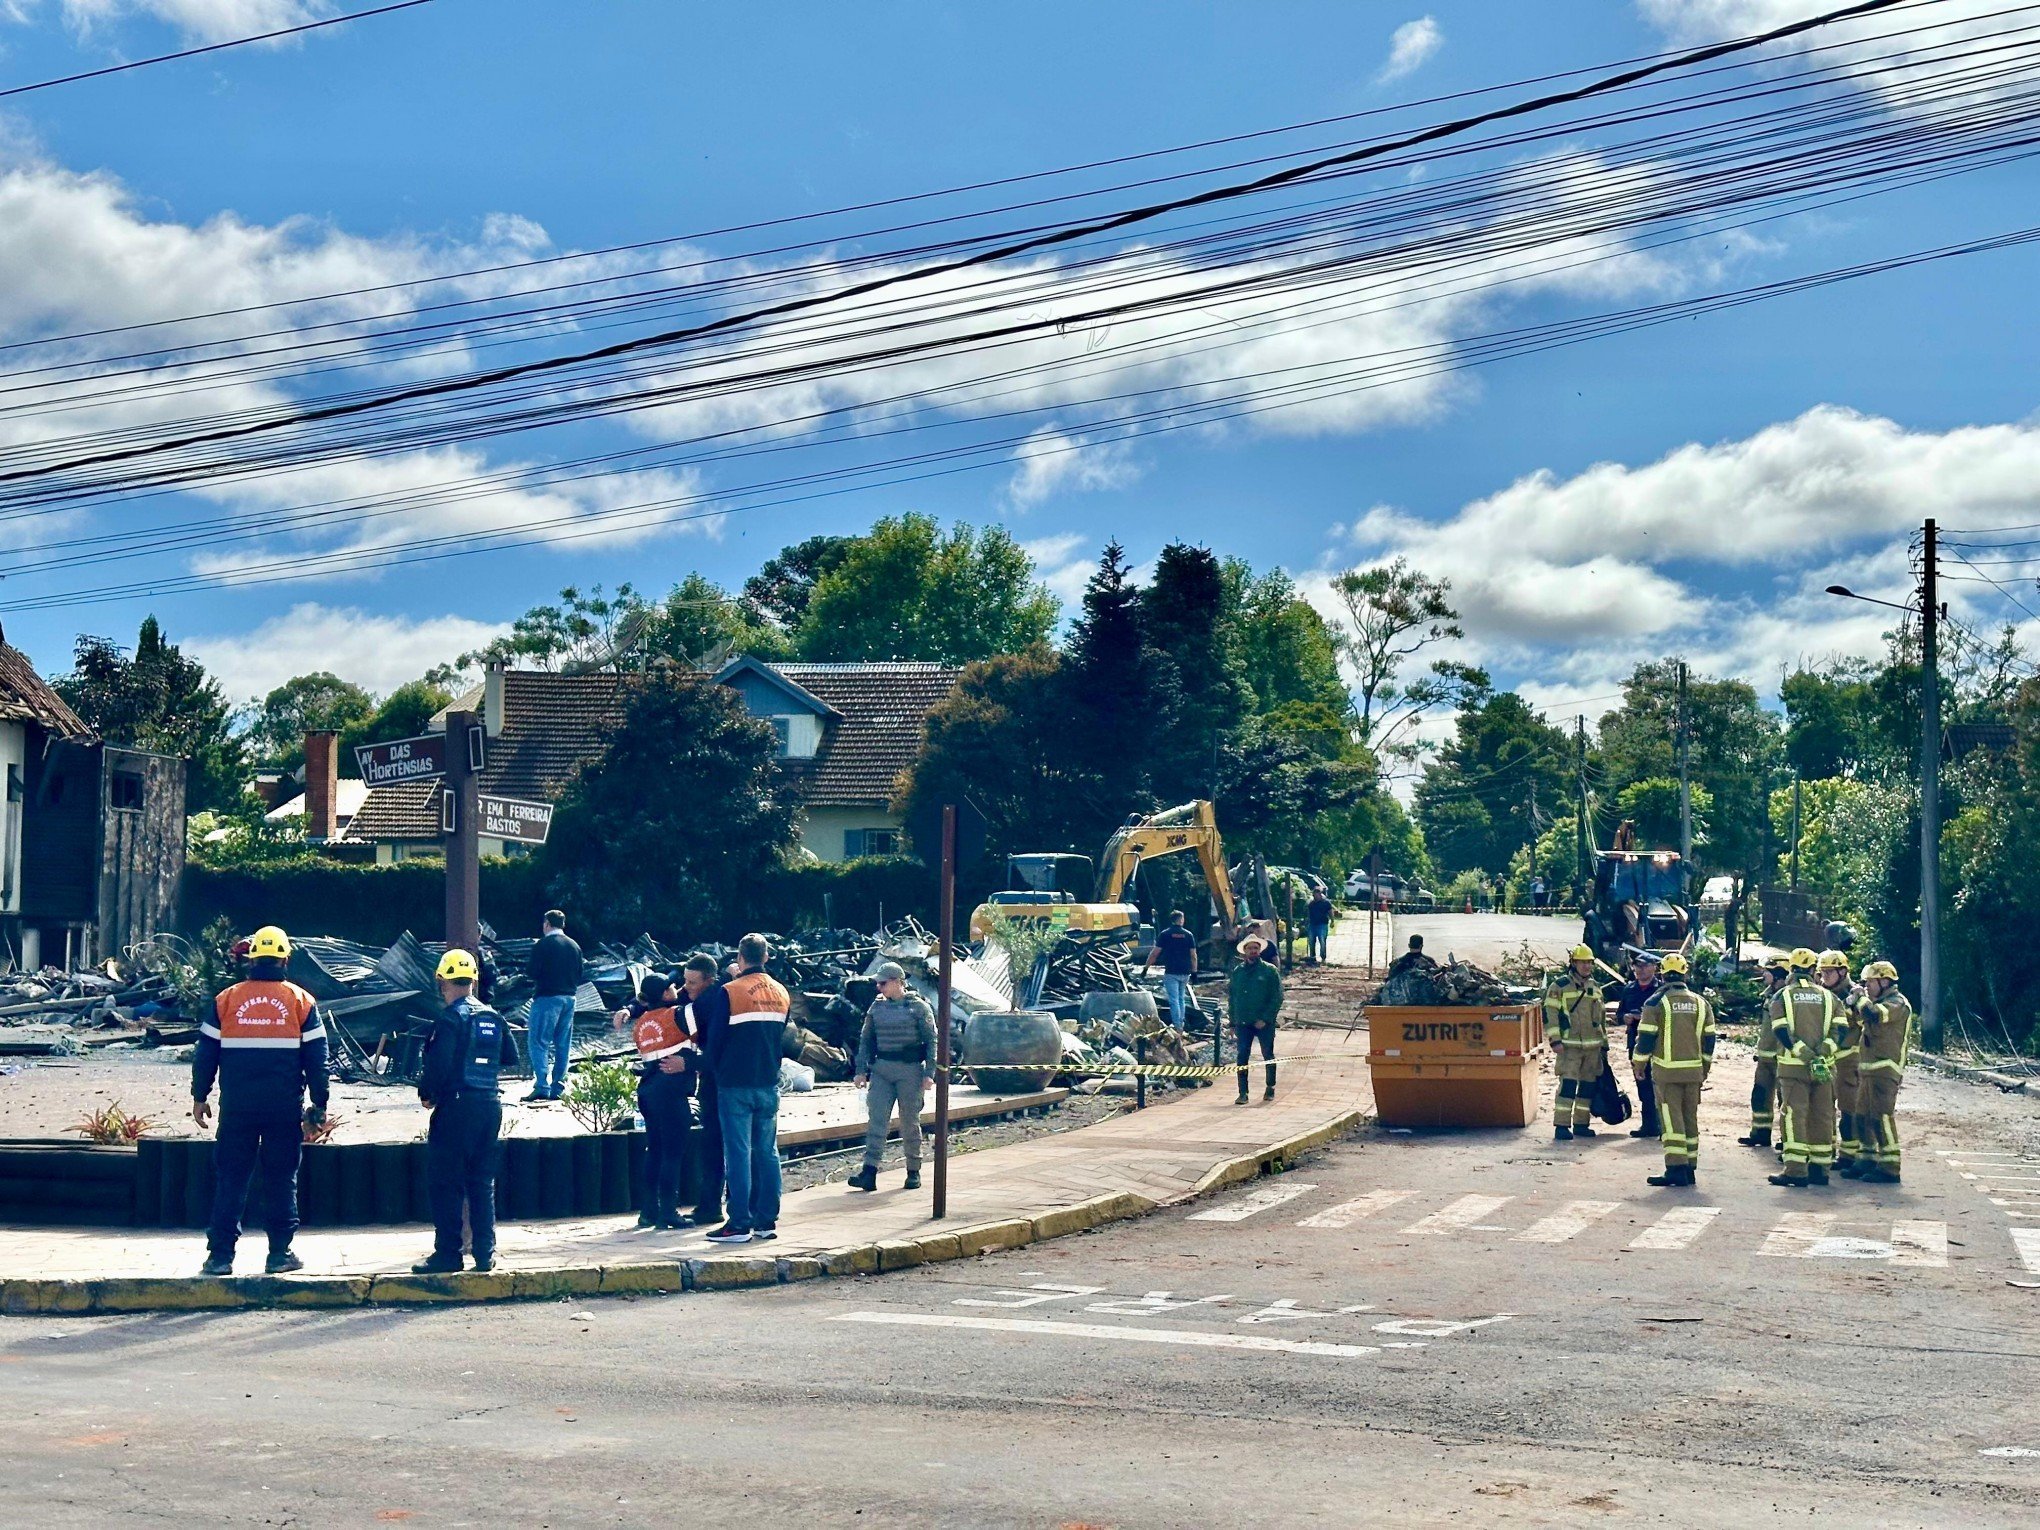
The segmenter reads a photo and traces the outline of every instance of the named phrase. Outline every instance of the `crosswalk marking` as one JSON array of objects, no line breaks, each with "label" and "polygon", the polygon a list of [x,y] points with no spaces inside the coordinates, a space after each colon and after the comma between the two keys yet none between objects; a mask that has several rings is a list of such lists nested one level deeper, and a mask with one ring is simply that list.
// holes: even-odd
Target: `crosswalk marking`
[{"label": "crosswalk marking", "polygon": [[1619,1209],[1620,1202],[1576,1201],[1569,1203],[1560,1211],[1544,1218],[1517,1235],[1514,1241],[1554,1244],[1567,1241],[1599,1219]]},{"label": "crosswalk marking", "polygon": [[1376,1190],[1299,1221],[1298,1226],[1308,1228],[1343,1229],[1411,1197],[1416,1192],[1408,1190]]},{"label": "crosswalk marking", "polygon": [[1948,1236],[1945,1221],[1900,1221],[1894,1223],[1891,1238],[1891,1264],[1918,1267],[1945,1267],[1948,1259]]},{"label": "crosswalk marking", "polygon": [[2026,1270],[2031,1273],[2040,1274],[2040,1227],[2014,1227],[2009,1229],[2016,1249]]},{"label": "crosswalk marking", "polygon": [[1687,1248],[1703,1234],[1721,1212],[1721,1207],[1704,1206],[1673,1209],[1665,1213],[1658,1221],[1639,1235],[1628,1247],[1638,1250],[1677,1250]]},{"label": "crosswalk marking", "polygon": [[1238,1200],[1192,1215],[1188,1220],[1220,1222],[1239,1222],[1290,1201],[1315,1189],[1313,1184],[1286,1183],[1258,1190]]},{"label": "crosswalk marking", "polygon": [[1465,1195],[1439,1211],[1404,1229],[1404,1233],[1419,1234],[1448,1235],[1478,1225],[1510,1200],[1511,1196]]},{"label": "crosswalk marking", "polygon": [[1836,1220],[1834,1215],[1815,1213],[1791,1213],[1783,1216],[1768,1235],[1759,1253],[1764,1256],[1807,1257],[1826,1235]]}]

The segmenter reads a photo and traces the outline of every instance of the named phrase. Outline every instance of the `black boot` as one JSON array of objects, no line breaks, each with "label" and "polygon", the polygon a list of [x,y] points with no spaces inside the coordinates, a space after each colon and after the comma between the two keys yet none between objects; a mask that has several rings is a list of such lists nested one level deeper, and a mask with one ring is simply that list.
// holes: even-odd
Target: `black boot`
[{"label": "black boot", "polygon": [[1575,1138],[1595,1138],[1600,1134],[1588,1123],[1576,1122],[1571,1129]]},{"label": "black boot", "polygon": [[903,1188],[907,1190],[916,1190],[921,1188],[921,1176],[918,1168],[910,1168],[905,1177]]},{"label": "black boot", "polygon": [[875,1192],[877,1188],[877,1177],[875,1169],[867,1165],[862,1167],[848,1179],[847,1184],[849,1189],[865,1192]]},{"label": "black boot", "polygon": [[1755,1128],[1747,1135],[1737,1139],[1739,1145],[1756,1148],[1771,1147],[1772,1129],[1767,1127]]},{"label": "black boot", "polygon": [[1554,1136],[1554,1141],[1570,1141],[1573,1137],[1573,1132],[1570,1126],[1561,1124],[1555,1127]]},{"label": "black boot", "polygon": [[1656,1126],[1645,1124],[1632,1130],[1630,1134],[1632,1138],[1645,1139],[1653,1139],[1661,1137],[1661,1130]]},{"label": "black boot", "polygon": [[1775,1186],[1790,1188],[1806,1188],[1810,1185],[1808,1179],[1795,1177],[1784,1173],[1778,1173],[1768,1176],[1769,1183]]},{"label": "black boot", "polygon": [[432,1275],[458,1273],[463,1269],[464,1259],[459,1255],[444,1257],[435,1254],[411,1266],[412,1273],[420,1275]]},{"label": "black boot", "polygon": [[1679,1182],[1681,1186],[1691,1188],[1697,1186],[1697,1165],[1690,1163],[1680,1166],[1679,1172]]},{"label": "black boot", "polygon": [[1646,1181],[1649,1186],[1658,1188],[1679,1186],[1683,1183],[1679,1166],[1667,1165],[1662,1173],[1649,1176]]},{"label": "black boot", "polygon": [[1830,1184],[1829,1170],[1823,1165],[1809,1165],[1808,1174],[1810,1183],[1815,1186],[1824,1187]]}]

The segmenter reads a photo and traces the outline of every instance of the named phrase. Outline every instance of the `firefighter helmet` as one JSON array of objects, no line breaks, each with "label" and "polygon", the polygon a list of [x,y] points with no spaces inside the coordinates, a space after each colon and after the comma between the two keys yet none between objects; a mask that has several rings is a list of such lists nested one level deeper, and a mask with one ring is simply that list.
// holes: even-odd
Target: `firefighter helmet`
[{"label": "firefighter helmet", "polygon": [[1862,970],[1860,976],[1865,979],[1879,979],[1895,983],[1898,979],[1897,969],[1891,962],[1884,960],[1876,960],[1867,964]]},{"label": "firefighter helmet", "polygon": [[1849,969],[1849,959],[1845,953],[1836,949],[1829,949],[1820,953],[1817,959],[1818,968],[1823,971],[1838,970],[1847,973]]},{"label": "firefighter helmet", "polygon": [[1790,968],[1796,972],[1810,972],[1817,966],[1819,959],[1811,949],[1802,947],[1793,949],[1788,959]]}]

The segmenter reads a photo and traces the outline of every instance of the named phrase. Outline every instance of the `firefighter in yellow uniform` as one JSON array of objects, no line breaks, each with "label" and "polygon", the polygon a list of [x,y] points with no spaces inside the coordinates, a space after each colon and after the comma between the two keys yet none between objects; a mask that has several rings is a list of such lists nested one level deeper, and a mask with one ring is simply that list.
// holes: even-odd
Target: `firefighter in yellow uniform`
[{"label": "firefighter in yellow uniform", "polygon": [[[1777,1057],[1776,1041],[1767,1021],[1760,1021],[1755,1042],[1755,1071],[1751,1095],[1751,1127],[1748,1135],[1738,1138],[1739,1145],[1756,1148],[1772,1147],[1775,1123],[1777,1083],[1776,1067]],[[1782,956],[1775,956],[1765,963],[1767,986],[1763,999],[1766,1003],[1784,987],[1790,976],[1789,962]]]},{"label": "firefighter in yellow uniform", "polygon": [[1568,970],[1546,989],[1543,1002],[1546,1031],[1556,1050],[1557,1095],[1554,1102],[1555,1140],[1598,1136],[1592,1125],[1592,1096],[1606,1064],[1608,1042],[1605,992],[1595,976],[1595,959],[1591,948],[1581,944],[1571,950]]},{"label": "firefighter in yellow uniform", "polygon": [[1833,1062],[1848,1024],[1836,996],[1813,979],[1818,957],[1807,948],[1797,948],[1790,956],[1791,979],[1769,1002],[1766,1018],[1778,1046],[1777,1068],[1780,1122],[1784,1138],[1784,1172],[1770,1176],[1771,1184],[1796,1188],[1827,1185],[1834,1157],[1835,1103]]},{"label": "firefighter in yellow uniform", "polygon": [[1651,1186],[1695,1186],[1699,1143],[1698,1113],[1702,1089],[1711,1067],[1716,1038],[1713,1011],[1709,1001],[1686,985],[1690,966],[1685,955],[1672,951],[1662,961],[1664,986],[1642,1009],[1633,1069],[1640,1083],[1647,1069],[1653,1079],[1660,1116],[1665,1172],[1647,1178]]},{"label": "firefighter in yellow uniform", "polygon": [[1834,996],[1843,1013],[1846,1029],[1839,1041],[1834,1066],[1838,1127],[1836,1167],[1845,1177],[1858,1177],[1861,1147],[1858,1119],[1860,1033],[1855,1007],[1861,993],[1852,991],[1848,956],[1838,949],[1822,950],[1817,960],[1817,982]]},{"label": "firefighter in yellow uniform", "polygon": [[1859,1177],[1875,1182],[1898,1183],[1901,1178],[1901,1154],[1895,1118],[1896,1103],[1908,1055],[1915,1013],[1908,999],[1897,990],[1897,969],[1888,961],[1869,962],[1862,970],[1864,994],[1855,1007],[1862,1034],[1858,1117],[1866,1166]]}]

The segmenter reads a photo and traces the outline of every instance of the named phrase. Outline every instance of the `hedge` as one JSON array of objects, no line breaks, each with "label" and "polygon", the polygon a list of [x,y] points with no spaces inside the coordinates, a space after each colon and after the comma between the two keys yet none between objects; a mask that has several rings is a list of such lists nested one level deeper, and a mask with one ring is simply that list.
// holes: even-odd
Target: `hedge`
[{"label": "hedge", "polygon": [[[437,938],[444,925],[444,872],[440,863],[424,861],[378,866],[311,859],[258,867],[223,869],[191,864],[185,870],[179,903],[179,929],[192,934],[222,916],[239,931],[274,922],[295,931],[385,945],[407,929],[425,939]],[[871,929],[910,914],[933,926],[935,875],[915,859],[884,858],[784,867],[759,881],[745,907],[730,909],[719,930],[649,932],[673,943],[705,938],[733,940],[747,929],[780,931],[819,926],[831,917],[835,926]],[[548,902],[541,863],[532,859],[488,860],[481,867],[481,904],[484,921],[505,936],[535,933]],[[590,930],[575,922],[569,909],[570,927],[582,938],[627,942],[642,931]],[[983,890],[958,888],[958,925]]]}]

